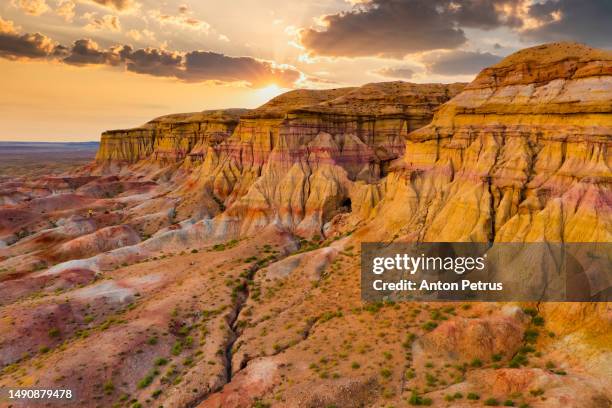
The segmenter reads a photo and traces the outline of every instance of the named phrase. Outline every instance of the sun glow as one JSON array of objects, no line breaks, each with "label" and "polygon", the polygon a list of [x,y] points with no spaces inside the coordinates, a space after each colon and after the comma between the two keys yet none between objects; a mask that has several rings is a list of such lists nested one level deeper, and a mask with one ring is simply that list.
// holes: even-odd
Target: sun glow
[{"label": "sun glow", "polygon": [[259,99],[264,103],[273,98],[289,90],[281,87],[275,84],[271,84],[267,86],[256,91],[257,97]]}]

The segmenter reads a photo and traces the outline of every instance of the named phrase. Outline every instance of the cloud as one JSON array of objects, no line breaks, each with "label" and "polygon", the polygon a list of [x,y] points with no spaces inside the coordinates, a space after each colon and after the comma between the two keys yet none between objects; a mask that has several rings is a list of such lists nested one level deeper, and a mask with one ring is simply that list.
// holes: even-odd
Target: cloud
[{"label": "cloud", "polygon": [[169,25],[177,28],[203,32],[208,33],[211,27],[208,23],[188,15],[189,11],[188,8],[180,9],[180,15],[172,15],[163,13],[159,10],[153,10],[149,12],[149,15],[157,21],[160,25],[165,26]]},{"label": "cloud", "polygon": [[217,53],[200,51],[193,51],[185,54],[184,71],[178,76],[185,80],[192,81],[217,80],[228,82],[243,81],[248,82],[254,86],[259,86],[272,83],[273,82],[282,87],[289,87],[300,78],[300,73],[292,67],[279,65],[268,61],[263,61],[250,57],[232,57]]},{"label": "cloud", "polygon": [[117,32],[121,31],[121,25],[118,17],[113,15],[105,15],[100,18],[93,16],[90,17],[89,22],[83,27],[87,30],[95,31],[96,30],[105,30]]},{"label": "cloud", "polygon": [[14,24],[13,21],[7,20],[2,19],[2,17],[0,17],[0,33],[9,34],[13,33],[17,33],[18,29]]},{"label": "cloud", "polygon": [[128,31],[127,30],[126,35],[135,41],[146,40],[149,42],[155,41],[156,37],[154,32],[147,29],[140,30],[132,29]]},{"label": "cloud", "polygon": [[549,0],[542,2],[534,3],[529,9],[529,16],[539,23],[533,27],[524,29],[521,34],[524,38],[539,41],[550,41],[569,40],[589,43],[590,45],[604,47],[612,47],[612,0],[586,0],[582,1],[568,0]]},{"label": "cloud", "polygon": [[42,14],[46,12],[50,9],[45,0],[12,0],[12,5],[19,8],[27,14],[37,16]]},{"label": "cloud", "polygon": [[126,55],[125,61],[127,70],[132,72],[156,76],[169,77],[180,77],[182,70],[183,57],[180,53],[154,48],[139,49],[134,51],[130,47],[129,51]]},{"label": "cloud", "polygon": [[30,33],[20,34],[18,29],[11,20],[5,20],[0,17],[0,57],[12,60],[27,58],[27,59],[56,58],[63,56],[66,49],[45,35],[38,33]]},{"label": "cloud", "polygon": [[57,44],[49,38],[39,33],[32,33],[20,34],[13,32],[8,32],[2,31],[0,34],[0,57],[13,60],[13,59],[28,58],[32,59],[41,58],[45,58],[56,55],[56,53],[61,51]]},{"label": "cloud", "polygon": [[482,69],[500,61],[503,57],[486,52],[482,53],[480,52],[462,51],[457,50],[446,52],[438,52],[432,53],[424,57],[423,60],[429,72],[436,74],[453,76],[454,75],[469,75],[478,73]]},{"label": "cloud", "polygon": [[70,0],[60,0],[59,4],[55,11],[59,16],[63,17],[65,21],[70,22],[72,21],[75,15],[75,3]]},{"label": "cloud", "polygon": [[135,8],[138,4],[131,0],[89,0],[98,5],[111,9],[118,11],[125,11],[129,9]]},{"label": "cloud", "polygon": [[91,39],[79,39],[69,47],[62,46],[40,33],[30,34],[20,34],[11,21],[5,21],[0,18],[0,57],[8,59],[31,58],[45,58],[76,66],[101,65],[125,67],[127,71],[161,77],[169,77],[188,82],[218,81],[223,82],[244,82],[256,87],[268,85],[274,83],[283,87],[290,87],[303,77],[301,72],[291,66],[277,64],[271,61],[260,60],[252,57],[234,57],[208,51],[199,51],[181,52],[158,48],[135,49],[129,45],[120,45],[104,48]]},{"label": "cloud", "polygon": [[368,1],[351,1],[353,7],[348,11],[319,17],[319,25],[299,30],[299,39],[302,46],[312,55],[353,57],[370,56],[402,57],[407,54],[442,49],[455,49],[467,43],[466,29],[490,30],[505,27],[523,39],[533,41],[577,40],[600,46],[610,46],[612,42],[612,25],[609,20],[612,13],[612,1],[607,0],[397,0],[372,0]]},{"label": "cloud", "polygon": [[410,68],[401,66],[395,67],[387,67],[374,71],[375,74],[385,77],[394,78],[406,79],[410,79],[414,74],[414,70]]},{"label": "cloud", "polygon": [[321,20],[325,26],[323,30],[310,28],[301,30],[299,36],[301,45],[314,54],[330,56],[346,56],[351,57],[377,55],[399,57],[408,53],[443,48],[456,48],[467,41],[463,31],[455,26],[454,22],[447,13],[440,13],[436,8],[440,0],[374,0],[368,3],[356,5],[351,11],[324,16]]},{"label": "cloud", "polygon": [[77,66],[92,65],[107,65],[116,66],[123,62],[125,55],[125,46],[117,46],[107,49],[102,49],[95,41],[88,39],[81,39],[74,42],[71,48],[69,49],[68,54],[62,61],[68,64]]}]

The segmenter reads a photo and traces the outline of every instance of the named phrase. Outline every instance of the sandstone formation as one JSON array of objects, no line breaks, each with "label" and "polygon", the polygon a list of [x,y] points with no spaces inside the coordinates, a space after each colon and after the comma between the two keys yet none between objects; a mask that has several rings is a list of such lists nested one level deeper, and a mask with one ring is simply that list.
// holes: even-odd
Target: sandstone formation
[{"label": "sandstone formation", "polygon": [[387,197],[381,210],[393,215],[380,228],[387,233],[391,230],[427,241],[498,241],[609,242],[612,238],[610,195],[612,114],[612,54],[573,43],[560,43],[541,46],[523,50],[484,70],[456,97],[437,112],[432,123],[407,136],[405,158],[386,183]]},{"label": "sandstone formation", "polygon": [[239,117],[245,110],[235,109],[233,110],[209,111],[194,113],[167,115],[157,118],[136,129],[124,130],[112,130],[103,133],[100,148],[96,157],[96,161],[115,161],[132,163],[142,159],[150,159],[163,162],[174,162],[184,159],[186,155],[194,151],[195,155],[199,150],[210,144],[218,143],[231,134],[238,122]]},{"label": "sandstone formation", "polygon": [[189,167],[198,164],[187,174],[187,180],[176,188],[174,193],[180,201],[176,207],[178,218],[213,216],[227,208],[215,227],[216,234],[226,237],[245,235],[274,222],[303,235],[321,234],[323,225],[340,212],[350,210],[352,202],[369,208],[378,197],[374,187],[366,185],[376,182],[386,174],[390,162],[401,154],[404,148],[403,136],[429,122],[435,109],[460,91],[464,85],[416,84],[393,82],[360,87],[317,91],[299,90],[286,93],[258,108],[242,115],[237,123],[236,110],[187,115],[171,115],[157,119],[140,128],[104,133],[97,161],[102,166],[123,161],[143,165],[139,161],[161,164],[170,162]]}]

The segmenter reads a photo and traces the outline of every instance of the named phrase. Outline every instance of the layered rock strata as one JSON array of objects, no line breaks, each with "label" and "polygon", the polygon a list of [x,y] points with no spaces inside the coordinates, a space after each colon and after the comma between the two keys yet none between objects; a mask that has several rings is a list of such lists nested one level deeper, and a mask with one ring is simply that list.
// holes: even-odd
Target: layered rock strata
[{"label": "layered rock strata", "polygon": [[192,113],[167,115],[154,119],[139,128],[120,130],[109,130],[102,134],[100,147],[95,160],[99,162],[111,161],[133,163],[143,159],[150,159],[163,162],[174,162],[184,159],[189,154],[197,156],[204,146],[218,144],[232,133],[238,123],[239,117],[247,110],[241,109],[230,109],[226,110],[215,110]]},{"label": "layered rock strata", "polygon": [[[404,148],[403,136],[427,123],[437,107],[458,93],[464,85],[418,84],[394,82],[320,91],[304,90],[291,91],[276,98],[259,108],[242,114],[231,134],[227,111],[213,113],[226,122],[206,122],[205,131],[197,133],[193,116],[173,115],[155,120],[141,128],[105,133],[97,160],[101,164],[121,158],[129,162],[173,162],[189,168],[186,180],[172,194],[178,198],[177,213],[179,219],[213,217],[227,209],[214,223],[212,234],[225,236],[251,233],[270,223],[276,223],[300,234],[308,235],[322,233],[322,226],[339,213],[351,211],[354,201],[358,210],[365,200],[367,210],[379,200],[374,184],[386,174],[390,162],[400,156]],[[211,120],[211,112],[203,116]]]},{"label": "layered rock strata", "polygon": [[391,216],[379,219],[376,229],[427,241],[540,241],[609,242],[612,238],[611,158],[609,152],[612,142],[612,53],[570,43],[557,43],[523,50],[484,70],[456,97],[441,107],[430,124],[407,135],[405,155],[385,184],[387,196],[380,210]]}]

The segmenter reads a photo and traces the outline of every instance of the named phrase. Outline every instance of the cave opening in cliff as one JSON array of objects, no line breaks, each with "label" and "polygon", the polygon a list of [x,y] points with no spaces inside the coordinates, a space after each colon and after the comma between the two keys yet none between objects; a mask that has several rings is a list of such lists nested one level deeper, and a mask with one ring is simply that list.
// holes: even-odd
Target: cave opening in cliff
[{"label": "cave opening in cliff", "polygon": [[352,210],[352,203],[350,198],[348,197],[341,201],[341,210],[344,212],[351,212]]}]

